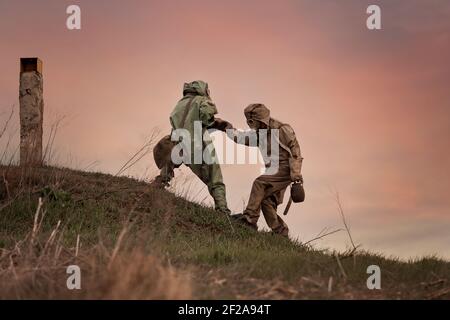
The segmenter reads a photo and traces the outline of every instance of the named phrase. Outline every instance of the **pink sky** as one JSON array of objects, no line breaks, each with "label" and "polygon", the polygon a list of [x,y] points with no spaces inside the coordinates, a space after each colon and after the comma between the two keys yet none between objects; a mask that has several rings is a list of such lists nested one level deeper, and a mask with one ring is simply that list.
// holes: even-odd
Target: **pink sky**
[{"label": "pink sky", "polygon": [[[288,1],[58,1],[4,1],[0,1],[0,120],[4,120],[10,104],[18,104],[18,62],[20,57],[39,56],[44,62],[44,90],[47,128],[57,115],[67,115],[67,120],[57,136],[58,162],[80,168],[98,160],[95,170],[115,173],[154,128],[169,131],[168,115],[180,96],[183,83],[198,79],[208,81],[220,114],[238,127],[245,127],[243,108],[250,103],[261,102],[271,108],[273,117],[291,124],[297,133],[305,159],[303,174],[306,182],[307,202],[293,207],[287,219],[293,235],[305,241],[311,239],[324,227],[342,227],[331,190],[339,190],[354,239],[366,249],[404,257],[435,253],[450,258],[450,199],[446,192],[450,189],[450,154],[447,140],[450,136],[450,4],[446,1]],[[241,210],[243,200],[247,200],[252,182],[260,170],[256,165],[227,166],[223,169],[230,207],[236,212]],[[65,28],[66,7],[71,4],[79,4],[82,11],[82,31],[70,31]],[[367,5],[377,3],[382,9],[382,31],[369,31],[365,26]],[[317,245],[341,249],[349,243],[343,232],[328,238]],[[149,167],[149,178],[156,172],[149,157],[128,173],[139,176]],[[183,176],[190,176],[188,171],[182,169]]]}]

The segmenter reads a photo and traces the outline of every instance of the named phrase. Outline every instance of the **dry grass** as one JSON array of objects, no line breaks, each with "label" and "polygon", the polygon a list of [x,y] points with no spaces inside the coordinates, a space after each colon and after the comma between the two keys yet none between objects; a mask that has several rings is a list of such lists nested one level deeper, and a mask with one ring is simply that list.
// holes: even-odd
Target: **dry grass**
[{"label": "dry grass", "polygon": [[[26,299],[45,298],[107,299],[250,298],[301,299],[371,298],[404,299],[416,298],[449,299],[450,263],[432,256],[406,262],[359,250],[352,252],[352,260],[334,252],[316,250],[311,246],[263,232],[256,233],[239,225],[232,225],[228,219],[203,206],[186,201],[164,190],[154,189],[147,183],[124,177],[54,168],[23,168],[12,166],[0,166],[0,239],[0,298]],[[382,290],[367,290],[367,265],[378,264],[382,271]],[[80,266],[82,274],[81,290],[68,290],[66,268],[73,264]],[[327,233],[325,229],[319,236]]]},{"label": "dry grass", "polygon": [[[78,236],[74,247],[68,247],[64,245],[60,221],[49,234],[42,233],[41,228],[44,217],[43,213],[45,206],[40,197],[34,220],[34,224],[30,227],[30,231],[25,238],[17,242],[9,249],[1,249],[0,262],[0,299],[68,299],[72,298],[83,299],[187,299],[191,298],[191,283],[189,273],[179,271],[171,265],[167,260],[150,253],[144,248],[127,243],[126,226],[111,250],[101,242],[86,249],[81,245]],[[82,290],[68,290],[66,283],[69,276],[66,272],[68,265],[77,265],[81,268]]]}]

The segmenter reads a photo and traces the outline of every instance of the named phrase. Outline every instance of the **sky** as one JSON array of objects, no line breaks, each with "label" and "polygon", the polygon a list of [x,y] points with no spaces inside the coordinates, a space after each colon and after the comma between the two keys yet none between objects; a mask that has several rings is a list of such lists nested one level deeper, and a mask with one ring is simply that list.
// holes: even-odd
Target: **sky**
[{"label": "sky", "polygon": [[[263,103],[270,108],[273,117],[292,126],[296,133],[304,156],[303,174],[307,196],[305,203],[293,205],[286,219],[293,237],[305,241],[312,239],[324,228],[342,228],[342,221],[334,197],[338,192],[354,241],[365,249],[407,259],[431,254],[450,259],[450,153],[448,145],[450,134],[450,3],[446,0],[371,1],[359,0],[333,1],[318,0],[244,1],[179,0],[157,1],[131,0],[62,1],[0,0],[0,125],[6,120],[11,106],[15,105],[13,126],[8,133],[14,145],[18,143],[18,94],[19,58],[36,56],[43,60],[45,119],[44,135],[48,136],[51,124],[60,117],[65,116],[56,136],[54,163],[80,169],[116,173],[155,129],[162,135],[170,131],[169,114],[181,96],[183,83],[200,79],[208,82],[220,116],[240,128],[245,128],[244,108],[251,103]],[[259,174],[259,165],[223,165],[229,205],[233,212],[240,212],[248,198],[252,182]],[[178,171],[173,190],[197,201],[212,203],[200,181],[184,168]],[[351,244],[344,231],[314,242],[315,246],[343,250]],[[141,178],[151,179],[157,172],[150,154],[126,173]],[[81,7],[81,30],[67,30],[66,7],[75,3]],[[367,8],[372,3],[381,7],[382,30],[367,30]],[[7,139],[5,135],[0,142],[0,148],[5,149]],[[259,225],[265,226],[263,216]]]}]

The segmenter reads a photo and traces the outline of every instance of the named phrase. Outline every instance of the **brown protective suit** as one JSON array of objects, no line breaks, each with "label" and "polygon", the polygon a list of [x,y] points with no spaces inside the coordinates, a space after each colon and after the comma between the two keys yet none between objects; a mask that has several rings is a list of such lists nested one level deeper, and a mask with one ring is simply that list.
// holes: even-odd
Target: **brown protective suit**
[{"label": "brown protective suit", "polygon": [[[260,215],[261,209],[269,227],[276,233],[287,236],[289,231],[288,227],[281,217],[277,213],[277,206],[282,203],[286,189],[292,182],[302,180],[301,171],[302,159],[299,145],[292,127],[270,117],[269,111],[263,104],[252,104],[245,109],[244,114],[248,120],[257,120],[267,125],[267,150],[270,150],[271,138],[270,139],[271,130],[278,129],[279,135],[277,141],[279,145],[278,157],[279,165],[278,171],[274,174],[264,174],[258,177],[253,183],[249,200],[243,215],[247,222],[255,228]],[[235,129],[228,131],[228,136],[238,143],[252,146],[249,137],[242,132]],[[258,137],[257,146],[262,147]],[[264,159],[267,165],[270,159]],[[269,158],[272,156],[268,153]]]}]

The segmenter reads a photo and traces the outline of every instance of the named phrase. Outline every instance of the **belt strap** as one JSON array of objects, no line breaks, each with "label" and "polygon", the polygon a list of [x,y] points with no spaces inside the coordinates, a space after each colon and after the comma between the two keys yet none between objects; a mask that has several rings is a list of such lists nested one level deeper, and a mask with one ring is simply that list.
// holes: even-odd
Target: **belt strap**
[{"label": "belt strap", "polygon": [[287,215],[291,206],[292,202],[292,198],[293,197],[289,196],[289,200],[283,213],[283,215]]}]

